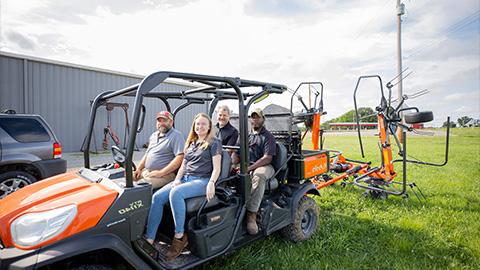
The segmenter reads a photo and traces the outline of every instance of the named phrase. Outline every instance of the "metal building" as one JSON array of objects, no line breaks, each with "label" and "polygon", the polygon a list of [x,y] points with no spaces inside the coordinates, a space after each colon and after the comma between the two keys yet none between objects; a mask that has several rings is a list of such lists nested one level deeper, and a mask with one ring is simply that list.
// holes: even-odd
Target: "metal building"
[{"label": "metal building", "polygon": [[[99,93],[108,90],[116,90],[140,82],[143,76],[62,62],[3,52],[0,52],[0,110],[12,109],[19,113],[39,114],[48,122],[61,142],[64,152],[73,152],[81,150],[86,131],[90,109],[90,102]],[[159,100],[145,99],[144,103],[147,109],[144,129],[137,137],[137,146],[140,147],[147,142],[150,135],[155,129],[155,113],[166,108]],[[197,104],[180,111],[176,117],[175,126],[186,135],[190,127],[194,114],[207,111],[207,105]],[[91,145],[91,150],[101,150],[104,136],[104,128],[107,124],[107,112],[106,107],[101,107],[98,112],[95,127],[95,144]],[[120,108],[114,108],[111,112],[111,127],[123,146],[125,133],[125,112]],[[193,88],[193,85],[171,81],[161,84],[157,90],[171,91],[180,91]],[[128,114],[128,119],[131,120],[131,113],[133,106],[133,98],[113,100],[113,102],[129,103]],[[170,102],[172,110],[183,102],[175,100]],[[108,137],[109,145],[113,143]]]}]

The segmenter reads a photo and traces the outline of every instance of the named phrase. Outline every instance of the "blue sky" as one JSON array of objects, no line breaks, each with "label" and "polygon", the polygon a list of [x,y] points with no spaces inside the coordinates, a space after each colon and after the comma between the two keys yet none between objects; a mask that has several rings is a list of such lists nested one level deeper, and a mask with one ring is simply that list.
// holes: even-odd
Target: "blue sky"
[{"label": "blue sky", "polygon": [[[292,88],[302,81],[321,80],[325,85],[325,107],[328,112],[327,118],[333,118],[353,108],[352,94],[358,75],[379,74],[387,81],[396,75],[396,41],[395,0],[368,0],[362,1],[266,0],[262,1],[240,0],[213,0],[209,1],[163,0],[129,1],[125,0],[77,1],[0,0],[0,50],[121,71],[145,74],[159,70],[170,70],[239,77],[285,84]],[[404,94],[426,89],[430,91],[427,95],[408,101],[410,105],[435,112],[435,125],[440,125],[449,114],[455,119],[465,114],[480,119],[480,2],[476,0],[452,1],[440,0],[412,1],[404,1],[407,11],[403,18],[403,66],[413,72],[404,82]],[[360,103],[373,107],[379,103],[378,91],[373,82],[362,84]]]}]

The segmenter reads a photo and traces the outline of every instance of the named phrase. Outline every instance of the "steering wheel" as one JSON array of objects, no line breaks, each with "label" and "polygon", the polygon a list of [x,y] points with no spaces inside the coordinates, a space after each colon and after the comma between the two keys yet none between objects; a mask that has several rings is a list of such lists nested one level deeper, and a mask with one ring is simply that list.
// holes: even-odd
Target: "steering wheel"
[{"label": "steering wheel", "polygon": [[[121,167],[125,168],[125,165],[126,155],[118,146],[114,145],[111,148],[112,153],[114,161],[120,165]],[[137,168],[134,162],[132,160],[132,165],[134,170],[138,169]]]}]

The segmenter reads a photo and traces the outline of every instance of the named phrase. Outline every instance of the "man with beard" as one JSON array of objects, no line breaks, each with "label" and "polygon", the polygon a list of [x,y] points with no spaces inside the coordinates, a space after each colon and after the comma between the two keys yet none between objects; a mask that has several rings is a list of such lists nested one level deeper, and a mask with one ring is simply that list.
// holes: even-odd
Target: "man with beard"
[{"label": "man with beard", "polygon": [[[248,136],[249,142],[249,159],[250,163],[247,170],[252,176],[251,180],[252,184],[251,192],[252,192],[250,199],[246,203],[247,212],[246,214],[247,232],[252,235],[257,234],[258,232],[258,226],[256,222],[256,216],[262,200],[265,189],[266,181],[274,175],[274,169],[271,163],[276,151],[276,142],[274,136],[264,127],[265,118],[263,112],[260,108],[255,108],[250,116],[250,121],[252,129]],[[235,152],[232,156],[233,163],[239,163],[239,156]]]},{"label": "man with beard", "polygon": [[238,132],[236,128],[230,124],[230,111],[229,107],[225,105],[218,106],[217,115],[217,125],[216,123],[217,130],[216,137],[220,139],[223,145],[228,146],[236,146],[238,137]]},{"label": "man with beard", "polygon": [[158,189],[175,179],[175,174],[183,161],[184,140],[182,133],[173,128],[173,117],[171,113],[167,111],[162,111],[157,114],[157,125],[156,123],[157,131],[150,136],[148,148],[134,173],[134,177],[135,181],[142,179],[147,182],[151,183],[153,189]]}]

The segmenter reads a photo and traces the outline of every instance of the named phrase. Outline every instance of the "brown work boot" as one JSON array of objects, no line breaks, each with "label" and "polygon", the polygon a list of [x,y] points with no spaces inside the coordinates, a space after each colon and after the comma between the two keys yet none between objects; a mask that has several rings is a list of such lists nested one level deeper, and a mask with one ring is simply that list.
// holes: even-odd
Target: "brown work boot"
[{"label": "brown work boot", "polygon": [[253,212],[247,211],[246,216],[247,230],[248,234],[253,235],[257,234],[258,232],[258,226],[256,220],[257,213],[255,212]]},{"label": "brown work boot", "polygon": [[173,260],[174,259],[180,255],[184,248],[188,245],[188,241],[186,233],[184,233],[183,237],[180,239],[178,239],[174,237],[172,241],[172,244],[169,249],[166,255],[166,259],[169,261]]}]

